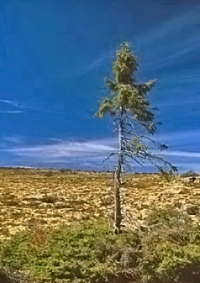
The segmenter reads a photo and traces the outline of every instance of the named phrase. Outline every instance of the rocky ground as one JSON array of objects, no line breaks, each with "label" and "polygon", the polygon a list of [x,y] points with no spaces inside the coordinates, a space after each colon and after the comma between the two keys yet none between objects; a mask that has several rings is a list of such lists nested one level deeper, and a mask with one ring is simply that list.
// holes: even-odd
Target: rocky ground
[{"label": "rocky ground", "polygon": [[[22,169],[0,169],[0,239],[8,238],[18,231],[41,225],[43,227],[56,226],[64,224],[69,224],[73,222],[102,217],[106,217],[109,224],[113,209],[113,177],[112,173],[94,173],[62,170],[58,171],[48,170]],[[169,182],[157,174],[125,174],[123,177],[123,183],[121,188],[124,220],[124,222],[135,227],[141,224],[152,208],[167,206],[174,207],[188,213],[196,222],[199,213],[200,195],[200,183],[198,179],[192,183],[189,179],[178,176],[172,178]]]}]

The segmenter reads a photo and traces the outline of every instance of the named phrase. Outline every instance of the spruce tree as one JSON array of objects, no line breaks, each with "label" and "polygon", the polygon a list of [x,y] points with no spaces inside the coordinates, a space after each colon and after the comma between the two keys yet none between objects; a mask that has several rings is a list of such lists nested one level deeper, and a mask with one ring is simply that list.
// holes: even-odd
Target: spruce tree
[{"label": "spruce tree", "polygon": [[114,131],[117,132],[118,140],[118,147],[117,152],[112,152],[109,156],[117,155],[117,161],[114,178],[115,204],[115,232],[119,234],[122,219],[121,210],[120,185],[121,185],[121,173],[129,167],[129,161],[130,159],[143,166],[144,161],[148,161],[156,166],[159,170],[163,171],[163,165],[171,168],[174,172],[176,168],[159,156],[152,153],[152,149],[158,148],[161,150],[168,148],[163,144],[157,144],[151,137],[156,133],[157,127],[154,111],[150,106],[150,102],[147,96],[154,86],[157,80],[150,80],[144,83],[137,83],[135,75],[138,69],[138,62],[137,58],[130,48],[129,43],[123,43],[116,54],[116,59],[113,65],[113,79],[106,78],[106,84],[110,92],[109,96],[102,99],[96,116],[101,118],[109,115],[113,118],[114,124]]}]

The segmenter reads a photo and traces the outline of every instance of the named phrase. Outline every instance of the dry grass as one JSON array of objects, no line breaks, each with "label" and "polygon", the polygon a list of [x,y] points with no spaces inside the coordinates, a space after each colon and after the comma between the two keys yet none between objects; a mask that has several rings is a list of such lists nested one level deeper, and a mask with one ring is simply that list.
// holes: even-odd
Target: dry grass
[{"label": "dry grass", "polygon": [[[75,221],[82,221],[86,219],[96,219],[100,217],[105,217],[109,218],[113,210],[113,184],[112,186],[113,176],[111,173],[96,173],[80,172],[26,169],[0,169],[0,239],[6,238],[20,230],[29,229],[42,226],[43,228],[65,224],[69,224]],[[183,209],[187,204],[198,206],[200,203],[200,183],[196,182],[192,184],[178,177],[173,181],[169,183],[161,179],[159,175],[154,174],[127,174],[122,177],[124,182],[121,189],[122,195],[123,211],[125,219],[138,219],[142,221],[153,207],[160,207],[169,205]]]}]

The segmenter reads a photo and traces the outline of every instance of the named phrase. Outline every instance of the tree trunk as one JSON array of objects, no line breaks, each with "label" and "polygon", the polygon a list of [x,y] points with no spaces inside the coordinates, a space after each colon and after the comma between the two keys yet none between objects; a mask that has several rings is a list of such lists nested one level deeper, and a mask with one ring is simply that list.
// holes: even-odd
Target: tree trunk
[{"label": "tree trunk", "polygon": [[114,232],[115,234],[119,234],[121,231],[121,223],[122,219],[121,212],[121,202],[120,187],[119,178],[120,174],[118,170],[116,170],[114,177],[114,191],[115,205],[114,222]]},{"label": "tree trunk", "polygon": [[123,109],[124,108],[120,107],[119,127],[118,138],[119,149],[118,156],[118,163],[117,167],[115,171],[114,178],[114,189],[115,207],[114,226],[114,232],[115,234],[119,234],[121,229],[121,223],[122,219],[121,210],[121,197],[120,193],[121,177],[123,162]]}]

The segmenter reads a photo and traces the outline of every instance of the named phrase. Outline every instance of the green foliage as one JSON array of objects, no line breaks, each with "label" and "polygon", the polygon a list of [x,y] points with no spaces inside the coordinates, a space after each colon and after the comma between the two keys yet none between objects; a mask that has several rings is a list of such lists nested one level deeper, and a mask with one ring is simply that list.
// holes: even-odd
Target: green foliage
[{"label": "green foliage", "polygon": [[[145,281],[147,277],[150,282],[176,282],[181,283],[180,279],[185,270],[189,265],[196,264],[200,267],[200,248],[199,244],[200,236],[200,229],[199,225],[194,224],[188,216],[170,208],[166,209],[154,209],[146,220],[146,224],[151,226],[151,232],[142,238],[142,252],[143,258],[140,264],[141,272]],[[184,281],[188,283],[192,283],[194,279],[191,270],[190,281]]]},{"label": "green foliage", "polygon": [[[183,218],[183,216],[179,211],[172,208],[173,207],[170,207],[166,208],[156,208],[151,211],[145,221],[145,224],[150,226],[153,225],[169,225],[171,221],[173,224],[177,219],[182,218]],[[186,217],[188,216],[184,215],[185,218],[188,218]]]},{"label": "green foliage", "polygon": [[[155,131],[154,118],[154,114],[150,108],[149,101],[146,97],[146,94],[152,89],[155,84],[155,80],[151,80],[143,84],[137,84],[134,77],[138,67],[137,59],[133,52],[132,52],[128,43],[125,43],[121,45],[121,47],[116,54],[116,60],[113,65],[113,69],[114,79],[106,79],[106,83],[111,93],[111,97],[106,97],[102,99],[99,109],[96,115],[98,117],[104,117],[106,114],[118,116],[122,111],[124,116],[129,119],[136,121],[145,128],[149,132],[153,134]],[[126,118],[125,117],[121,118],[122,120]]]},{"label": "green foliage", "polygon": [[38,282],[79,283],[117,283],[121,282],[168,283],[174,282],[179,283],[193,283],[200,282],[200,272],[198,271],[200,267],[200,229],[199,225],[193,223],[190,218],[171,208],[166,209],[154,209],[147,218],[146,223],[149,227],[149,231],[139,232],[127,231],[117,236],[110,232],[104,222],[85,222],[84,224],[67,227],[63,227],[53,230],[46,230],[41,227],[36,227],[29,231],[19,233],[15,235],[9,240],[1,243],[0,254],[0,268],[4,267],[8,271],[21,271],[29,275],[32,279],[34,283]]},{"label": "green foliage", "polygon": [[167,148],[164,144],[160,144],[148,137],[149,133],[151,135],[155,134],[157,128],[157,124],[155,120],[154,110],[156,109],[150,106],[150,102],[147,97],[148,93],[152,90],[157,80],[150,80],[144,83],[138,83],[136,79],[136,73],[138,69],[138,60],[134,53],[131,50],[129,43],[123,43],[120,48],[116,53],[116,59],[113,64],[113,79],[106,79],[106,84],[110,92],[109,96],[103,98],[100,103],[96,116],[101,118],[107,115],[113,117],[115,126],[114,130],[118,137],[119,143],[119,147],[116,153],[112,153],[111,156],[116,154],[118,156],[117,163],[118,177],[127,165],[130,158],[142,166],[144,159],[156,166],[159,170],[164,166],[172,169],[172,171],[176,171],[176,168],[162,158],[152,153],[153,149],[163,150]]},{"label": "green foliage", "polygon": [[7,268],[7,267],[13,271],[16,270],[20,270],[22,266],[26,266],[30,253],[26,252],[29,250],[28,239],[26,232],[22,232],[17,234],[8,241],[4,242],[1,246],[0,253],[1,254],[0,261],[1,267],[3,267]]},{"label": "green foliage", "polygon": [[[44,241],[42,237],[45,232],[40,229],[34,230],[16,234],[12,239],[2,244],[0,252],[0,264],[8,270],[14,271],[16,270],[29,271],[30,275],[38,280],[50,280],[59,279],[60,281],[73,283],[84,282],[105,282],[122,274],[122,270],[120,261],[126,250],[131,247],[136,249],[139,239],[137,234],[130,233],[126,233],[117,237],[108,231],[104,223],[95,224],[88,222],[88,223],[71,227],[64,227],[50,232]],[[130,253],[130,257],[137,257],[135,251]],[[42,238],[42,240],[37,240]]]},{"label": "green foliage", "polygon": [[118,137],[118,148],[116,152],[112,152],[109,156],[117,155],[117,161],[116,163],[114,188],[115,192],[114,196],[115,198],[115,230],[114,228],[115,233],[120,233],[121,221],[121,197],[119,187],[121,183],[121,173],[130,167],[129,161],[130,159],[142,166],[145,160],[146,161],[154,165],[159,169],[163,167],[163,166],[168,167],[174,171],[178,170],[171,163],[166,161],[161,157],[156,154],[152,153],[152,149],[158,149],[163,150],[167,146],[157,143],[146,135],[154,135],[156,131],[156,125],[154,111],[150,106],[149,99],[147,99],[147,94],[151,91],[155,84],[156,80],[151,80],[140,85],[136,80],[135,74],[138,68],[137,56],[132,52],[128,43],[123,43],[116,54],[116,59],[113,65],[113,79],[106,79],[106,83],[110,93],[109,97],[104,97],[100,103],[96,116],[101,118],[107,115],[113,116],[115,126],[114,130]]}]

